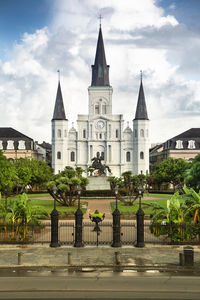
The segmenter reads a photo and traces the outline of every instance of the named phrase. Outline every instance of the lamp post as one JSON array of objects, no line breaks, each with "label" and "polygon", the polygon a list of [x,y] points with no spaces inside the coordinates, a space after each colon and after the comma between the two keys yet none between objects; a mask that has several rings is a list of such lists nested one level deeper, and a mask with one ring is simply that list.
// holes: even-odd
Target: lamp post
[{"label": "lamp post", "polygon": [[113,218],[113,240],[112,247],[121,247],[120,232],[120,211],[118,209],[117,197],[118,195],[118,187],[116,184],[115,190],[116,206],[116,207],[113,213],[112,212]]},{"label": "lamp post", "polygon": [[75,213],[75,240],[74,247],[83,247],[82,235],[83,225],[82,227],[83,219],[83,215],[82,211],[80,207],[80,203],[81,187],[80,185],[77,186],[78,200],[78,208]]},{"label": "lamp post", "polygon": [[136,214],[137,218],[137,242],[136,246],[142,248],[140,247],[144,247],[144,212],[141,207],[141,201],[143,189],[142,184],[142,179],[139,186],[138,194],[139,192],[139,208]]},{"label": "lamp post", "polygon": [[58,241],[58,227],[59,215],[57,210],[56,209],[56,199],[57,187],[55,186],[53,187],[54,201],[54,208],[52,212],[51,213],[51,240],[50,247],[59,247],[60,245]]}]

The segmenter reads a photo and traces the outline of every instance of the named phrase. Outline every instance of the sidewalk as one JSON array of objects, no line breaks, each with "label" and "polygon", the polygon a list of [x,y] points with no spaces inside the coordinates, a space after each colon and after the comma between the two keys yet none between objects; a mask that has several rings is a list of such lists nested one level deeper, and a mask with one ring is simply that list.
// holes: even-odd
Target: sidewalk
[{"label": "sidewalk", "polygon": [[[100,267],[113,267],[116,263],[115,256],[115,252],[119,252],[120,264],[124,266],[133,268],[140,267],[179,267],[179,253],[183,251],[183,246],[164,246],[166,245],[158,246],[148,245],[143,248],[136,248],[133,246],[124,246],[120,248],[114,248],[107,246],[102,246],[98,247],[94,246],[86,246],[82,248],[75,248],[71,246],[64,246],[57,248],[50,248],[49,245],[29,245],[25,246],[13,245],[0,245],[0,269],[5,268],[16,267],[18,264],[18,254],[19,252],[23,253],[22,258],[22,263],[20,267],[68,267],[69,265],[68,255],[71,253],[71,266]],[[200,269],[200,246],[194,246],[194,267]]]}]

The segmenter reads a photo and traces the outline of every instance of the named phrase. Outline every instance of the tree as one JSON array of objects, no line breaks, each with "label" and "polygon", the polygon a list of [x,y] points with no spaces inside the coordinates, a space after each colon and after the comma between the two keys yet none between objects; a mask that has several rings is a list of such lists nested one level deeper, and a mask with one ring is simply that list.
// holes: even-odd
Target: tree
[{"label": "tree", "polygon": [[63,171],[58,174],[53,176],[52,180],[47,183],[47,187],[48,191],[53,198],[62,205],[65,206],[74,206],[75,201],[78,199],[78,193],[77,189],[78,185],[80,185],[82,190],[85,190],[86,185],[89,183],[88,179],[82,176],[82,173],[80,169],[76,170],[71,167],[65,167],[64,171]]},{"label": "tree", "polygon": [[174,191],[176,186],[176,185],[183,184],[187,168],[188,170],[189,165],[187,161],[183,159],[179,158],[180,159],[172,158],[168,158],[160,163],[155,165],[153,171],[153,177],[155,181],[155,182],[164,183],[170,183],[173,185]]},{"label": "tree", "polygon": [[197,155],[190,165],[190,166],[187,173],[186,174],[185,181],[186,185],[191,187],[197,190],[199,190],[200,188],[200,154],[198,155]]},{"label": "tree", "polygon": [[5,157],[2,152],[1,150],[0,152],[0,191],[4,193],[4,195],[6,191],[11,191],[13,187],[16,183],[18,180],[17,172],[16,171],[15,167],[12,162]]}]

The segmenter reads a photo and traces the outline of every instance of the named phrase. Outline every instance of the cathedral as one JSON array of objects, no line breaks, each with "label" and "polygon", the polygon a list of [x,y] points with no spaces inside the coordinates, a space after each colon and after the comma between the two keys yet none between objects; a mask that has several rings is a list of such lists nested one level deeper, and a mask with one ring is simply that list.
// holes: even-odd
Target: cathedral
[{"label": "cathedral", "polygon": [[52,166],[55,174],[63,170],[65,166],[80,167],[87,171],[91,163],[92,158],[99,156],[102,158],[102,163],[110,167],[113,176],[119,176],[126,171],[132,171],[133,174],[146,173],[149,169],[149,122],[144,94],[142,78],[140,83],[139,92],[136,110],[132,129],[128,125],[124,130],[124,122],[122,114],[112,114],[112,97],[113,89],[110,84],[109,75],[109,65],[107,65],[103,39],[101,25],[99,31],[94,65],[92,65],[92,77],[91,84],[88,88],[88,100],[89,102],[87,115],[80,114],[77,118],[77,130],[73,127],[69,129],[64,107],[60,81],[58,82],[58,86],[52,122]]}]

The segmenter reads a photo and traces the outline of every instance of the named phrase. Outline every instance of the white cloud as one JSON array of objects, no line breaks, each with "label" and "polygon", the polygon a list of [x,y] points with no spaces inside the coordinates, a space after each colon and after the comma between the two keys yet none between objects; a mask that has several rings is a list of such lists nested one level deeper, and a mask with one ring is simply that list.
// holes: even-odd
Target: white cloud
[{"label": "white cloud", "polygon": [[[189,31],[184,25],[180,25],[173,15],[165,16],[164,10],[157,6],[157,2],[153,0],[97,0],[62,0],[54,2],[52,24],[47,28],[39,29],[33,34],[25,33],[20,43],[13,45],[12,60],[0,63],[0,110],[4,112],[1,118],[1,126],[11,126],[40,141],[45,140],[50,141],[51,127],[50,121],[53,113],[57,86],[57,69],[61,70],[61,84],[67,117],[71,122],[76,120],[77,114],[87,113],[88,104],[87,95],[87,88],[90,84],[91,78],[91,65],[94,61],[97,37],[98,25],[97,15],[101,12],[103,16],[102,25],[106,52],[107,62],[110,66],[110,81],[114,89],[113,100],[113,113],[124,113],[124,119],[130,122],[134,118],[139,86],[139,70],[144,70],[143,80],[152,132],[152,142],[164,140],[192,127],[199,127],[199,119],[193,116],[200,113],[200,79],[197,74],[200,69],[199,61],[200,35]],[[191,71],[195,78],[190,78]]]}]

